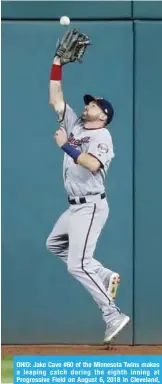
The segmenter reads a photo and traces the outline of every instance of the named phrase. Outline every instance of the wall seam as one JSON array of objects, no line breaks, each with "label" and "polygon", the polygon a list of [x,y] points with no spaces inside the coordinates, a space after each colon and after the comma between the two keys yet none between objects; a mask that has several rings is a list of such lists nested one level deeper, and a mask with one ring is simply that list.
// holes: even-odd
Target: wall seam
[{"label": "wall seam", "polygon": [[[103,21],[112,22],[133,22],[131,23],[138,21],[146,22],[151,21],[162,21],[162,17],[158,18],[135,18],[132,16],[130,17],[112,18],[107,18],[109,17],[104,18],[100,17],[101,18],[91,18],[93,19],[87,18],[71,18],[71,21],[78,22],[99,22]],[[21,22],[21,21],[26,22],[48,22],[54,21],[52,22],[57,22],[60,20],[57,18],[32,18],[28,17],[24,18],[4,17],[2,15],[1,21],[10,22],[10,21]]]},{"label": "wall seam", "polygon": [[132,45],[133,43],[132,52],[132,105],[132,211],[133,209],[132,216],[132,316],[133,320],[132,325],[132,344],[135,345],[135,291],[135,244],[135,191],[135,152],[136,148],[135,131],[135,112],[136,90],[136,86],[135,82],[136,74],[136,39],[134,13],[134,1],[131,1],[131,5],[132,27]]}]

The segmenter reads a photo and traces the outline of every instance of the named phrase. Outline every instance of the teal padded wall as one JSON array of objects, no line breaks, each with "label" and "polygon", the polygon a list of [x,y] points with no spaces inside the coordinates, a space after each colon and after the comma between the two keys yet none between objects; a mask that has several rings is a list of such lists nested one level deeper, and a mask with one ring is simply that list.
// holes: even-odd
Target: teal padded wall
[{"label": "teal padded wall", "polygon": [[162,178],[161,161],[162,125],[161,120],[162,98],[162,47],[160,39],[162,36],[162,22],[149,22],[136,22],[136,90],[135,119],[136,123],[135,130],[135,145],[136,149],[135,164],[135,185],[136,207],[136,227],[135,278],[135,342],[139,344],[141,343],[148,344],[162,344],[162,316],[161,295],[162,249]]},{"label": "teal padded wall", "polygon": [[132,317],[132,322],[116,341],[117,343],[158,344],[162,342],[161,278],[162,262],[161,219],[162,215],[161,202],[162,191],[161,174],[161,155],[162,55],[162,2],[127,2],[71,2],[2,2],[2,199],[2,343],[94,343],[102,341],[104,329],[100,313],[88,294],[66,271],[65,266],[56,258],[46,251],[45,240],[53,224],[62,211],[67,208],[67,197],[63,187],[62,176],[62,155],[53,142],[52,135],[58,125],[55,115],[48,105],[48,87],[49,73],[56,40],[63,31],[56,20],[64,13],[76,20],[72,25],[90,34],[94,43],[86,53],[83,65],[75,64],[64,68],[64,89],[66,98],[79,114],[83,107],[82,95],[87,92],[102,94],[111,98],[116,112],[111,128],[116,154],[106,182],[110,205],[110,217],[97,246],[96,256],[108,266],[121,273],[121,284],[117,304]]},{"label": "teal padded wall", "polygon": [[2,15],[3,19],[59,19],[63,14],[68,16],[72,19],[86,19],[90,20],[97,19],[111,19],[115,18],[120,19],[127,18],[131,18],[131,1],[121,2],[123,1],[93,1],[95,2],[89,1],[36,1],[14,1],[14,6],[12,1],[2,1]]},{"label": "teal padded wall", "polygon": [[133,1],[133,17],[136,19],[143,19],[141,18],[147,19],[151,19],[149,20],[156,19],[162,19],[162,2],[160,1],[135,1],[137,0]]},{"label": "teal padded wall", "polygon": [[[2,22],[2,149],[2,221],[3,233],[2,266],[3,274],[2,307],[3,343],[75,343],[101,342],[105,330],[100,311],[87,292],[68,274],[64,265],[47,251],[45,245],[46,238],[57,218],[68,206],[62,180],[62,152],[55,146],[52,136],[58,125],[55,115],[48,105],[48,82],[55,42],[62,31],[57,22]],[[80,28],[91,36],[94,43],[85,55],[84,64],[72,64],[64,68],[64,85],[66,99],[80,115],[83,105],[83,95],[88,92],[109,97],[115,106],[116,115],[111,128],[114,142],[116,157],[110,170],[106,187],[108,191],[110,207],[110,217],[97,247],[96,256],[108,266],[121,272],[122,283],[117,302],[123,310],[132,316],[132,58],[132,23],[116,22],[87,22],[81,23],[75,22],[72,26]],[[132,343],[131,324],[118,340],[124,343]],[[105,34],[112,37],[107,51],[101,39]],[[99,47],[100,54],[96,54],[96,47]]]}]

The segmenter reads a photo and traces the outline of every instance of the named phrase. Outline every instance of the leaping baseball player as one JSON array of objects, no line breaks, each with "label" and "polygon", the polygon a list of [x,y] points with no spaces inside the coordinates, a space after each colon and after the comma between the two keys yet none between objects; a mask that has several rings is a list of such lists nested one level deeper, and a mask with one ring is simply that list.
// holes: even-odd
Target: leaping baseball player
[{"label": "leaping baseball player", "polygon": [[56,112],[60,123],[60,128],[56,131],[54,136],[56,143],[64,153],[63,173],[64,185],[68,196],[69,208],[63,213],[54,226],[46,242],[48,250],[57,255],[66,263],[68,271],[75,278],[88,290],[102,312],[103,318],[106,324],[106,330],[104,340],[105,343],[109,343],[126,325],[130,320],[129,316],[122,313],[115,303],[115,299],[120,278],[118,274],[106,268],[98,261],[93,257],[97,241],[108,218],[109,212],[109,208],[105,190],[105,177],[114,156],[113,145],[111,136],[106,126],[112,121],[113,115],[113,108],[110,102],[101,97],[96,97],[86,94],[84,98],[85,107],[81,117],[78,117],[69,105],[65,102],[63,94],[61,81],[63,65],[80,60],[89,44],[89,37],[75,29],[70,29],[63,36],[57,47],[50,74],[49,93],[49,102]]}]

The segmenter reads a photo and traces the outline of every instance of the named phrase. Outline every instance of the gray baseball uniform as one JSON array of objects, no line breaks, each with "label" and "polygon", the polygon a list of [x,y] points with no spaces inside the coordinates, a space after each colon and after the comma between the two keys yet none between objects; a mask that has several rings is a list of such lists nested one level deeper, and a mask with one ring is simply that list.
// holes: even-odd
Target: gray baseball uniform
[{"label": "gray baseball uniform", "polygon": [[[96,129],[85,129],[83,121],[77,117],[73,110],[67,104],[63,122],[63,126],[66,130],[68,135],[68,141],[82,152],[86,152],[97,158],[101,163],[101,168],[96,172],[91,172],[87,169],[75,163],[73,159],[67,154],[64,155],[63,170],[63,176],[65,188],[69,199],[76,204],[70,204],[68,210],[61,215],[48,238],[46,244],[48,249],[53,253],[59,256],[67,265],[68,270],[76,279],[80,281],[91,294],[101,310],[103,314],[103,319],[107,322],[108,315],[117,310],[116,305],[108,298],[104,283],[108,270],[101,265],[93,256],[99,236],[104,226],[109,214],[109,209],[107,199],[104,195],[105,191],[104,181],[110,163],[114,155],[112,139],[110,133],[106,128]],[[87,201],[80,203],[84,197]]]}]

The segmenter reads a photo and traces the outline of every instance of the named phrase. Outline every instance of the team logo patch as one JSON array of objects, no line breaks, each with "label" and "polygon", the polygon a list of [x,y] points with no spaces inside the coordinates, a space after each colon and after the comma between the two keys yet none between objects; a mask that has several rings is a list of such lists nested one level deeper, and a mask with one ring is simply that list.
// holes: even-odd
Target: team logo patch
[{"label": "team logo patch", "polygon": [[108,151],[108,146],[104,143],[102,143],[98,145],[98,151],[101,153],[107,153]]}]

